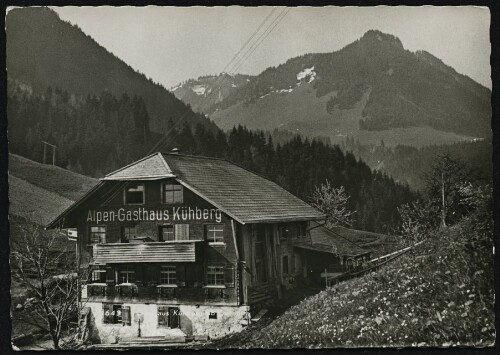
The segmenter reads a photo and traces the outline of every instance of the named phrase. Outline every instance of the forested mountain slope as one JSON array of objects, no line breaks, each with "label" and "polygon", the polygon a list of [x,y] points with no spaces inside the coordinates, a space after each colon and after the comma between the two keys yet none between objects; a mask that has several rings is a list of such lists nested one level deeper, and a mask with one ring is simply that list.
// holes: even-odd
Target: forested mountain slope
[{"label": "forested mountain slope", "polygon": [[213,125],[202,115],[196,114],[164,87],[136,71],[104,48],[74,25],[61,20],[54,11],[43,7],[12,8],[6,16],[6,59],[8,76],[13,79],[30,84],[36,94],[44,94],[49,86],[53,88],[57,87],[70,93],[84,96],[98,94],[107,91],[118,97],[125,93],[130,96],[142,97],[150,115],[150,126],[152,131],[163,132],[166,128],[165,124],[170,116],[175,122],[181,118],[192,125],[200,123],[213,129]]}]

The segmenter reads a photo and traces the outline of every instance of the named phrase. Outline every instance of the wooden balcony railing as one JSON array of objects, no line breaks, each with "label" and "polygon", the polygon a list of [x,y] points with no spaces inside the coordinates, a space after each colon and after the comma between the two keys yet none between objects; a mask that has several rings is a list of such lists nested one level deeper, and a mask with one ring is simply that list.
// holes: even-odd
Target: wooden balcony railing
[{"label": "wooden balcony railing", "polygon": [[99,284],[90,284],[86,285],[86,297],[81,298],[93,301],[100,301],[104,302],[119,301],[154,302],[168,300],[180,303],[224,303],[229,302],[230,304],[234,303],[236,299],[236,288],[218,288],[192,287],[176,287],[146,286],[128,285],[122,287],[97,283]]},{"label": "wooden balcony railing", "polygon": [[160,262],[164,263],[179,262],[197,262],[201,255],[201,247],[202,241],[197,241],[192,240],[188,241],[162,242],[143,243],[139,244],[119,243],[97,244],[93,246],[93,261],[98,264],[117,263],[137,263]]}]

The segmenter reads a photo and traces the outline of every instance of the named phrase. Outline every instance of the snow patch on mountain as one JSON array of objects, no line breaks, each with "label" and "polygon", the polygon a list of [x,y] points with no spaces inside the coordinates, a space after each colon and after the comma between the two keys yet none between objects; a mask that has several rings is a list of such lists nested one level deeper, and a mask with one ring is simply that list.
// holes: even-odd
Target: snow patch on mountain
[{"label": "snow patch on mountain", "polygon": [[200,96],[204,95],[206,90],[206,86],[202,85],[196,85],[192,87],[192,91],[196,93],[196,94]]},{"label": "snow patch on mountain", "polygon": [[297,80],[300,81],[305,80],[303,79],[309,78],[308,81],[308,83],[310,83],[315,79],[316,73],[314,70],[315,67],[313,66],[309,68],[306,68],[297,74]]}]

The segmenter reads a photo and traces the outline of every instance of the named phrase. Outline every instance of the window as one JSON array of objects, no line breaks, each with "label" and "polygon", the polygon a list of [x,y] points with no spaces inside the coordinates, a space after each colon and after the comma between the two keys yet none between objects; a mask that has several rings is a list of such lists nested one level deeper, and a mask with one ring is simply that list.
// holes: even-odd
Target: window
[{"label": "window", "polygon": [[160,233],[159,240],[162,241],[174,241],[175,239],[174,229],[173,225],[167,225],[165,226],[160,226]]},{"label": "window", "polygon": [[208,266],[207,269],[207,285],[213,286],[224,285],[224,268],[219,266]]},{"label": "window", "polygon": [[106,271],[104,267],[102,266],[94,266],[92,270],[91,277],[91,282],[94,283],[105,283],[106,281]]},{"label": "window", "polygon": [[163,187],[163,203],[169,204],[182,203],[183,203],[183,187],[182,185],[174,184],[164,184]]},{"label": "window", "polygon": [[90,243],[93,244],[97,244],[106,243],[106,227],[104,226],[91,226],[90,229]]},{"label": "window", "polygon": [[176,284],[176,275],[177,273],[176,266],[161,266],[160,275],[160,284],[164,284],[171,285]]},{"label": "window", "polygon": [[284,274],[288,274],[289,272],[289,260],[288,255],[286,255],[282,257],[282,273]]},{"label": "window", "polygon": [[126,187],[125,194],[125,204],[144,204],[145,196],[144,191],[145,193],[145,189],[144,184],[138,184],[128,183],[130,184]]},{"label": "window", "polygon": [[120,275],[119,279],[120,283],[134,283],[135,281],[135,271],[133,267],[131,266],[126,266],[121,270],[120,271]]},{"label": "window", "polygon": [[122,227],[121,230],[121,242],[124,243],[128,243],[130,240],[135,238],[137,234],[136,232],[136,228],[134,227]]},{"label": "window", "polygon": [[159,240],[162,241],[188,240],[189,240],[189,224],[176,224],[174,225],[160,226],[159,233]]},{"label": "window", "polygon": [[298,235],[299,237],[303,237],[306,236],[306,223],[299,223],[298,228]]},{"label": "window", "polygon": [[103,309],[104,315],[103,320],[104,324],[118,324],[129,325],[131,324],[130,317],[130,307],[124,307],[120,304],[103,304]]},{"label": "window", "polygon": [[289,235],[289,231],[286,226],[282,225],[284,226],[280,226],[278,231],[280,240],[285,240],[287,239]]},{"label": "window", "polygon": [[224,225],[222,224],[211,224],[205,226],[205,240],[212,243],[212,242],[217,243],[223,243],[224,241]]}]

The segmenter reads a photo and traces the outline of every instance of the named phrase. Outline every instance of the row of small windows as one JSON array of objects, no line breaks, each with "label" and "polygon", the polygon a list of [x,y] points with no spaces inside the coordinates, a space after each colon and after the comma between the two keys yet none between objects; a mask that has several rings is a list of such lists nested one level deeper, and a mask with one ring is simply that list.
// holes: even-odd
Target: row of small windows
[{"label": "row of small windows", "polygon": [[[113,304],[103,303],[103,324],[121,324],[124,326],[131,326],[131,310],[130,306],[124,306],[121,304]],[[157,313],[158,327],[178,328],[180,324],[180,312],[178,307],[160,306],[157,306]]]},{"label": "row of small windows", "polygon": [[[208,286],[234,286],[234,267],[214,266],[207,266],[205,270],[205,284]],[[159,282],[160,285],[178,285],[178,272],[181,271],[181,277],[184,272],[183,266],[178,267],[174,265],[162,265],[159,269],[159,279],[155,282]],[[94,266],[91,273],[91,283],[106,283],[110,281],[114,281],[114,270],[103,266]],[[136,277],[136,268],[133,266],[128,265],[120,267],[117,274],[118,280],[118,284],[135,284],[137,280]],[[148,275],[147,278],[151,279],[153,275]],[[107,275],[107,272],[111,272],[113,275]],[[113,280],[107,280],[108,278]]]},{"label": "row of small windows", "polygon": [[[162,242],[184,240],[190,240],[189,228],[189,224],[177,224],[173,225],[169,225],[159,226],[158,236],[158,240]],[[224,224],[206,224],[204,227],[204,240],[205,240],[211,243],[224,243]],[[89,244],[102,244],[106,243],[106,226],[90,226],[89,235]],[[136,227],[121,227],[121,243],[127,243],[135,239],[140,236]]]},{"label": "row of small windows", "polygon": [[[128,183],[124,193],[124,203],[127,205],[140,205],[145,204],[145,183]],[[165,183],[167,184],[162,184],[162,202],[166,204],[176,204],[183,203],[183,185]]]}]

